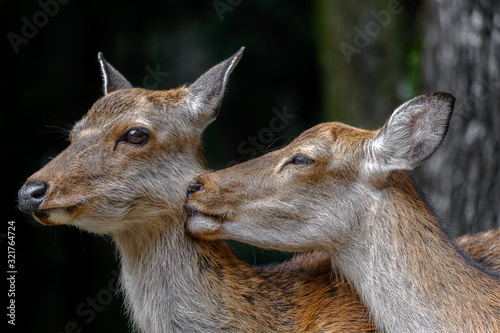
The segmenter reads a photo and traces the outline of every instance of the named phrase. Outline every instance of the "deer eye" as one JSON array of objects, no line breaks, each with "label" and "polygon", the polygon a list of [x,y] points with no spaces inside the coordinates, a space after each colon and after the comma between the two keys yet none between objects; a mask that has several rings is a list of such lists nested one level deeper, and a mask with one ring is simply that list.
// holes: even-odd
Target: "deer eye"
[{"label": "deer eye", "polygon": [[136,145],[138,145],[146,143],[149,137],[149,131],[143,128],[133,128],[129,130],[121,137],[120,143],[128,143]]},{"label": "deer eye", "polygon": [[314,162],[314,160],[299,154],[294,156],[289,159],[284,163],[282,168],[286,167],[288,165],[297,165],[297,166],[313,164]]},{"label": "deer eye", "polygon": [[302,155],[295,155],[290,162],[290,164],[299,165],[308,165],[314,163],[314,160],[313,160]]}]

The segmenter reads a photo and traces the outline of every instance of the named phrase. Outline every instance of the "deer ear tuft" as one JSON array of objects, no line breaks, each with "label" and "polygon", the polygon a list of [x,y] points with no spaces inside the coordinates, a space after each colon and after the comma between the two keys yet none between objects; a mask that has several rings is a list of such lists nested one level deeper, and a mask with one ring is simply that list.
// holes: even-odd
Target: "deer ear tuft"
[{"label": "deer ear tuft", "polygon": [[100,66],[102,76],[103,80],[103,84],[104,96],[114,91],[121,89],[128,89],[133,87],[124,76],[119,72],[110,64],[106,61],[102,53],[100,51],[98,54],[98,59]]}]

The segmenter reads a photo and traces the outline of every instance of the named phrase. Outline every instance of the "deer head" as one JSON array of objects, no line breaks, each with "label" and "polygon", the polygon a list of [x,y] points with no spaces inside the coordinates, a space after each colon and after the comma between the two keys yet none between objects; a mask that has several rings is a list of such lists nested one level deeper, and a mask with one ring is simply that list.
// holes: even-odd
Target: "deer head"
[{"label": "deer head", "polygon": [[104,82],[104,96],[97,101],[83,118],[75,124],[70,134],[70,146],[28,179],[18,193],[19,209],[33,214],[34,218],[45,225],[55,225],[70,224],[94,233],[112,233],[127,229],[143,221],[145,215],[150,217],[174,214],[183,208],[173,204],[184,200],[185,185],[193,174],[203,171],[200,139],[203,130],[217,115],[228,77],[242,56],[243,47],[236,54],[211,69],[190,85],[164,91],[152,91],[134,87],[99,54],[98,58]]},{"label": "deer head", "polygon": [[322,244],[327,244],[330,249],[333,243],[339,246],[349,241],[361,226],[363,216],[369,214],[378,200],[383,200],[383,189],[393,184],[395,174],[400,174],[417,166],[433,153],[445,136],[455,100],[452,95],[445,93],[434,93],[416,97],[397,108],[383,127],[377,131],[369,131],[356,128],[340,123],[324,123],[307,130],[286,147],[224,170],[202,175],[189,187],[187,205],[191,215],[187,220],[186,227],[189,233],[197,237],[207,239],[232,239],[263,247],[289,251],[307,251],[321,249]]}]

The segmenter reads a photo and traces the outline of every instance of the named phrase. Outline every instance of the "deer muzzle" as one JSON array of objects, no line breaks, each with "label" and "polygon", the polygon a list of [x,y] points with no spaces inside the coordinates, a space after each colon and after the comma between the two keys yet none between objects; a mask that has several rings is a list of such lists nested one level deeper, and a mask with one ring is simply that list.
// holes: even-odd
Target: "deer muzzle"
[{"label": "deer muzzle", "polygon": [[49,188],[46,182],[35,182],[33,183],[27,183],[22,186],[18,193],[18,203],[19,209],[25,212],[35,212],[40,209],[40,207],[46,199]]}]

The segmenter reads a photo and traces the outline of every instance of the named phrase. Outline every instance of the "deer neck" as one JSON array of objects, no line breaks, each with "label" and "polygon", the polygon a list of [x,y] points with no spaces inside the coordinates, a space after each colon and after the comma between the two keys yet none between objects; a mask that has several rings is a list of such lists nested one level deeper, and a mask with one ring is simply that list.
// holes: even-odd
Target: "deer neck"
[{"label": "deer neck", "polygon": [[[151,230],[149,235],[140,234],[133,232],[115,235],[115,240],[120,253],[121,261],[121,285],[129,311],[134,323],[141,332],[217,332],[224,331],[228,313],[223,301],[219,298],[223,293],[210,292],[209,287],[219,291],[225,287],[224,281],[214,279],[212,270],[199,264],[203,263],[207,266],[216,266],[217,262],[226,250],[223,244],[213,244],[212,248],[220,245],[218,251],[214,251],[209,261],[205,260],[207,248],[203,249],[200,243],[188,238],[185,234],[183,228],[184,215],[182,213],[175,217],[164,218],[162,222],[163,229]],[[210,315],[217,312],[216,318]]]},{"label": "deer neck", "polygon": [[[113,237],[120,256],[121,268],[121,287],[129,314],[138,330],[142,332],[222,332],[226,330],[229,312],[221,298],[227,281],[213,278],[216,271],[210,267],[220,266],[219,262],[225,258],[236,265],[236,260],[223,241],[205,244],[187,236],[184,230],[185,213],[183,207],[186,186],[195,174],[203,172],[204,168],[195,161],[188,160],[192,171],[182,179],[178,178],[178,184],[171,184],[172,189],[180,189],[176,191],[169,191],[169,198],[165,198],[154,212],[163,210],[163,214],[146,216],[126,230],[114,233]],[[224,276],[226,280],[232,277]],[[218,293],[209,288],[214,288]]]},{"label": "deer neck", "polygon": [[[112,234],[120,255],[121,267],[121,287],[129,314],[138,330],[142,332],[199,332],[274,331],[277,313],[279,307],[272,304],[272,298],[268,294],[273,287],[259,288],[268,282],[253,269],[236,258],[224,241],[215,241],[207,242],[195,239],[186,235],[184,228],[186,217],[183,206],[187,184],[195,175],[205,170],[197,161],[189,160],[190,172],[182,179],[178,178],[178,183],[169,185],[179,191],[169,191],[170,198],[161,200],[161,205],[152,211],[165,211],[163,215],[148,216],[137,221],[134,227]],[[267,294],[267,297],[257,297],[261,303],[257,308],[251,301],[255,293]],[[269,316],[259,323],[255,323],[256,316],[263,316]],[[248,329],[242,329],[242,323],[252,324]],[[249,288],[241,288],[242,284]],[[172,177],[166,174],[167,179]]]},{"label": "deer neck", "polygon": [[[485,331],[478,318],[470,314],[481,309],[481,303],[486,300],[497,306],[490,314],[499,317],[500,313],[498,287],[495,288],[495,279],[479,268],[459,250],[441,228],[437,218],[421,196],[416,185],[407,174],[404,183],[396,182],[383,191],[382,197],[375,198],[371,207],[366,206],[360,232],[351,243],[332,254],[333,265],[339,267],[342,273],[356,288],[371,314],[376,326],[387,332],[476,332]],[[491,326],[489,332],[499,326]]]}]

